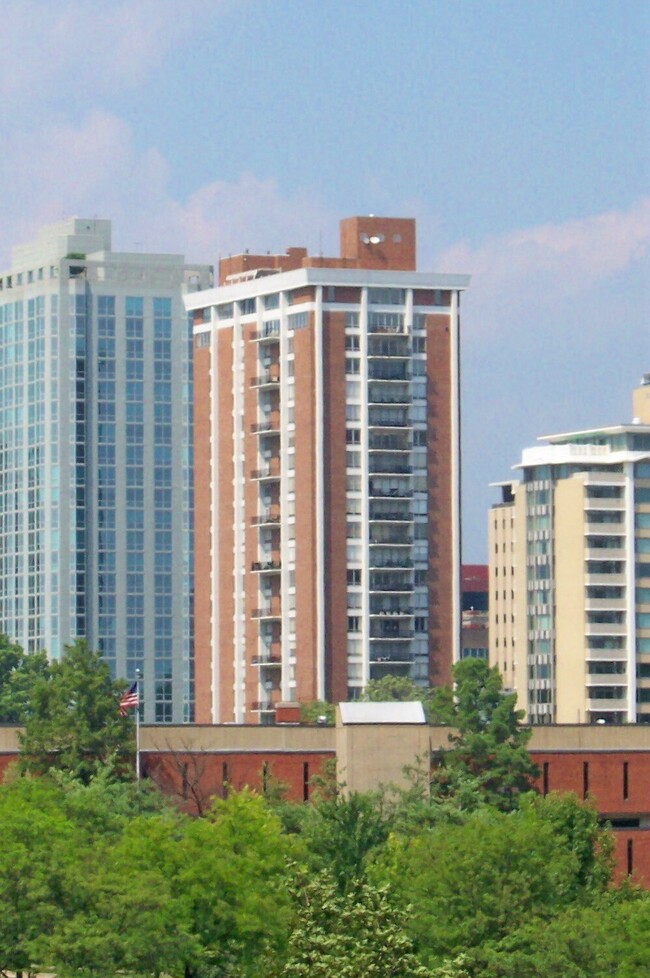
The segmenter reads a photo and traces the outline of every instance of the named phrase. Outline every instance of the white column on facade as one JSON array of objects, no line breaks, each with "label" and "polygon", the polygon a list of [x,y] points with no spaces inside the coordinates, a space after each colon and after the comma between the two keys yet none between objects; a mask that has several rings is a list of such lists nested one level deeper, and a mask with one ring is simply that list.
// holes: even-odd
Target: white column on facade
[{"label": "white column on facade", "polygon": [[217,332],[215,316],[215,308],[211,306],[210,339],[210,376],[209,380],[210,400],[209,410],[210,452],[210,492],[211,508],[210,531],[210,565],[211,617],[210,629],[211,641],[211,702],[212,720],[216,723],[222,721],[220,695],[220,642],[219,625],[220,617],[218,556],[220,552],[219,488],[218,471],[218,442],[217,431],[221,420],[218,415],[217,406],[219,402],[219,373],[217,359]]},{"label": "white column on facade", "polygon": [[234,547],[233,559],[234,567],[234,619],[233,623],[234,645],[234,722],[244,723],[245,713],[244,691],[245,677],[245,556],[243,549],[245,544],[244,521],[245,517],[244,494],[245,481],[242,462],[244,449],[243,408],[244,349],[238,304],[234,302],[233,343],[233,426],[234,476],[233,494],[234,500],[233,525]]},{"label": "white column on facade", "polygon": [[627,658],[627,722],[637,722],[636,686],[636,596],[635,589],[636,569],[634,495],[634,463],[630,461],[624,464],[625,522],[625,569],[626,591],[626,628]]},{"label": "white column on facade", "polygon": [[359,312],[360,358],[360,375],[361,451],[361,523],[362,531],[361,546],[362,560],[361,575],[362,585],[361,630],[362,652],[362,686],[367,686],[370,676],[370,629],[369,610],[370,598],[369,575],[370,560],[369,547],[369,437],[368,414],[368,290],[365,286],[361,291],[361,299]]},{"label": "white column on facade", "polygon": [[[289,583],[290,579],[289,560],[288,487],[288,464],[289,422],[287,389],[289,376],[288,365],[287,305],[285,293],[281,293],[277,313],[280,318],[279,356],[280,362],[280,475],[279,497],[281,537],[280,542],[281,577],[281,695],[284,700],[290,700],[290,653],[289,630],[290,619],[289,610]],[[295,374],[294,376],[294,419],[295,417]]]},{"label": "white column on facade", "polygon": [[322,286],[316,286],[314,316],[315,386],[315,421],[316,427],[315,436],[317,443],[315,464],[316,498],[316,589],[317,598],[316,605],[317,628],[316,653],[317,675],[317,697],[324,700],[326,695],[325,682],[325,584],[324,568],[325,552],[324,529],[324,476],[323,469],[324,447],[323,416],[324,412],[323,397],[323,311]]},{"label": "white column on facade", "polygon": [[460,339],[459,294],[455,289],[451,291],[450,326],[450,349],[451,395],[450,401],[451,421],[451,493],[452,515],[451,525],[452,533],[452,614],[453,618],[452,637],[452,662],[460,660],[461,602],[460,590],[461,554],[460,483]]}]

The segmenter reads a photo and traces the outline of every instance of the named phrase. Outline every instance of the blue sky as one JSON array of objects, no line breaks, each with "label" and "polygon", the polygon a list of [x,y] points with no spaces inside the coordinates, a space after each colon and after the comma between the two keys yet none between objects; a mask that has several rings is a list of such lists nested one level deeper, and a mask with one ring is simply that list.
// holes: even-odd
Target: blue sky
[{"label": "blue sky", "polygon": [[542,433],[630,420],[630,388],[649,369],[650,229],[650,6],[642,0],[482,0],[185,0],[182,5],[170,0],[23,0],[3,12],[0,67],[2,118],[0,264],[8,265],[11,245],[29,239],[39,225],[73,214],[113,218],[116,248],[183,251],[189,259],[213,262],[227,252],[303,245],[335,253],[339,218],[360,212],[417,217],[420,269],[469,272],[474,280],[463,309],[464,557],[471,562],[486,560],[486,510],[495,497],[487,483],[507,478],[522,449]]}]

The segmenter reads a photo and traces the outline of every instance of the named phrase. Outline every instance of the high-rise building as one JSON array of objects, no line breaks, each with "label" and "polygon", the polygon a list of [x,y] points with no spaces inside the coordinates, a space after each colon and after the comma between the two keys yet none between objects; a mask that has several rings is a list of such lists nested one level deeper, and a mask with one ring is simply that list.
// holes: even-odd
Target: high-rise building
[{"label": "high-rise building", "polygon": [[370,217],[342,221],[340,258],[309,257],[305,249],[292,248],[282,255],[240,255],[221,261],[218,288],[187,297],[195,322],[196,638],[197,720],[272,722],[278,701],[345,700],[359,696],[369,679],[405,673],[422,683],[446,681],[460,643],[459,544],[459,299],[470,280],[464,275],[423,274],[415,271],[415,221]]},{"label": "high-rise building", "polygon": [[505,686],[514,689],[530,723],[595,723],[650,722],[650,375],[646,375],[641,386],[633,392],[633,423],[542,437],[544,445],[524,450],[519,467],[523,480],[500,484],[502,500],[489,511],[490,660],[502,671]]},{"label": "high-rise building", "polygon": [[108,220],[72,219],[41,229],[34,243],[13,249],[11,269],[0,276],[0,629],[28,650],[43,649],[57,659],[67,643],[80,636],[104,655],[115,675],[132,678],[138,668],[144,677],[144,717],[150,722],[188,721],[193,717],[192,656],[192,369],[191,334],[182,294],[211,284],[207,266],[185,266],[182,256],[111,252],[111,224]]},{"label": "high-rise building", "polygon": [[463,565],[461,569],[461,646],[460,659],[475,658],[488,660],[489,651],[488,640],[488,610],[489,606],[488,573],[487,563],[479,565]]}]

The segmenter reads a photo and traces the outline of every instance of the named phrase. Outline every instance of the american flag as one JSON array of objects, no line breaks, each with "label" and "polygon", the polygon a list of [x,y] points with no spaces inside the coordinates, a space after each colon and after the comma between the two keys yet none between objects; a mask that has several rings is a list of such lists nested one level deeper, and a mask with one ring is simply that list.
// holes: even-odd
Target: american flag
[{"label": "american flag", "polygon": [[136,681],[123,693],[119,703],[119,712],[122,717],[126,716],[128,709],[139,706],[139,697],[138,682]]}]

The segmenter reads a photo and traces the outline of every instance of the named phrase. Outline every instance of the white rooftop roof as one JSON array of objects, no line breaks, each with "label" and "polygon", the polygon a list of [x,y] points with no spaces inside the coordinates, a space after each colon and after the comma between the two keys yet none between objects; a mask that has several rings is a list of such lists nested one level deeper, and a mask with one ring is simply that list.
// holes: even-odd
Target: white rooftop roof
[{"label": "white rooftop roof", "polygon": [[422,703],[418,702],[357,702],[339,703],[342,724],[425,724],[426,720]]}]

